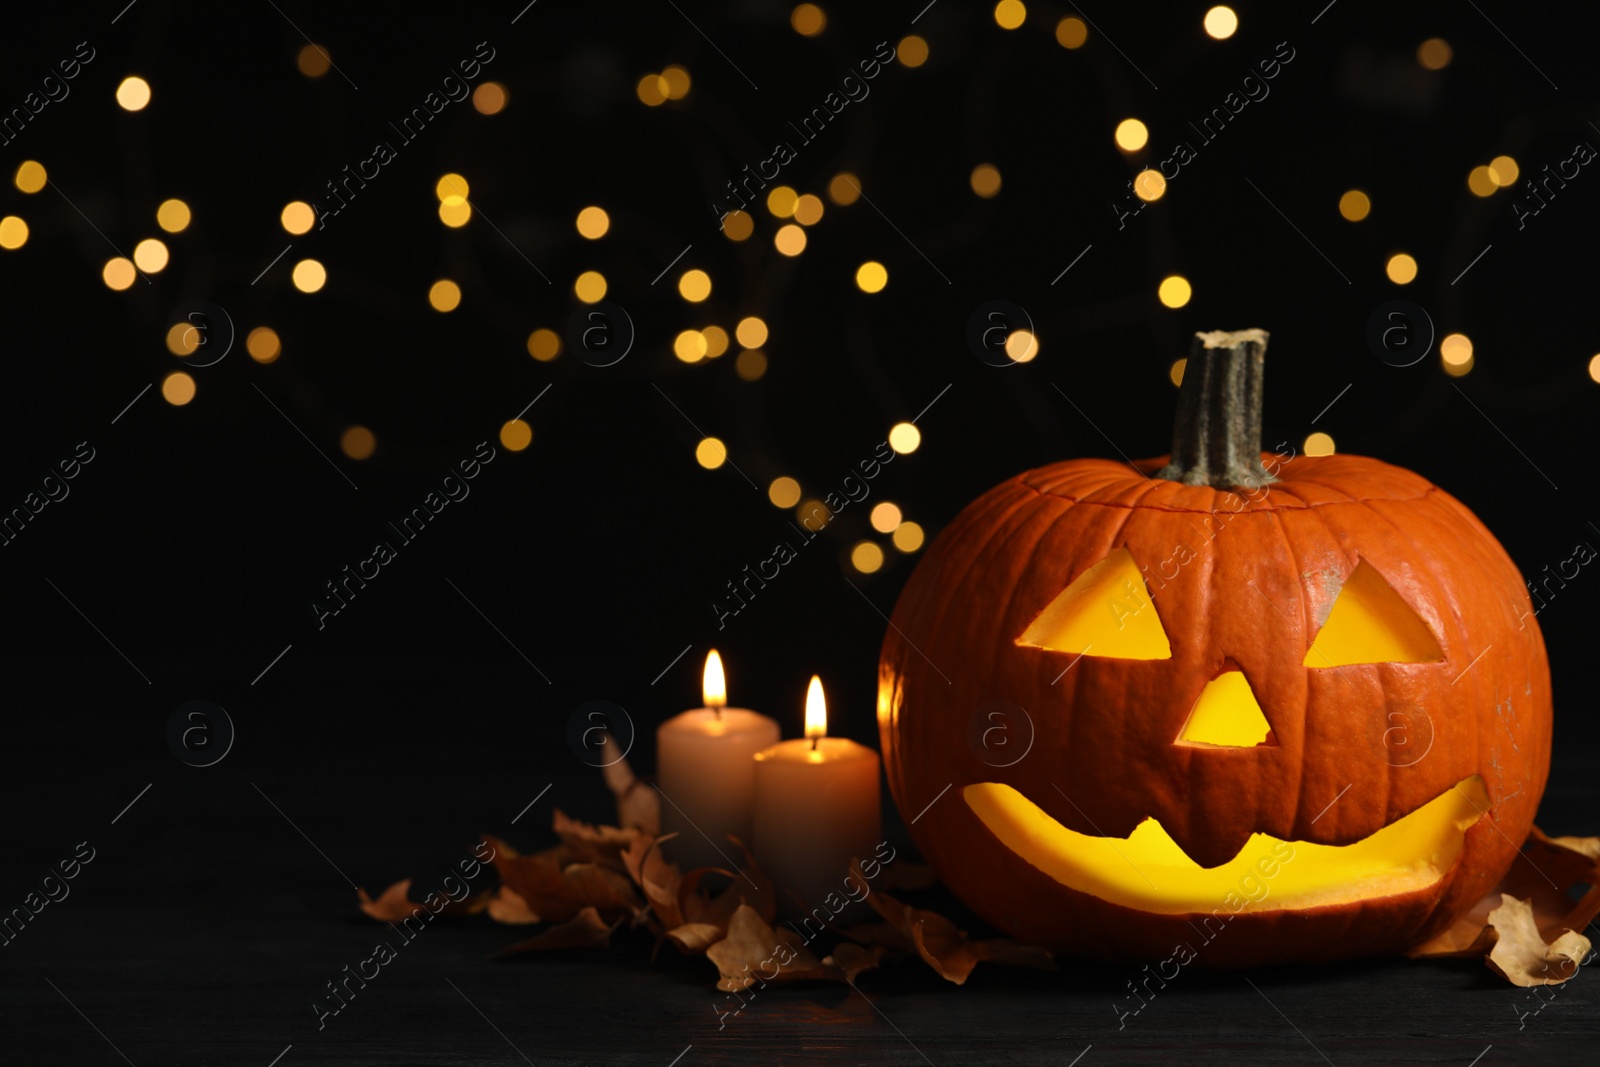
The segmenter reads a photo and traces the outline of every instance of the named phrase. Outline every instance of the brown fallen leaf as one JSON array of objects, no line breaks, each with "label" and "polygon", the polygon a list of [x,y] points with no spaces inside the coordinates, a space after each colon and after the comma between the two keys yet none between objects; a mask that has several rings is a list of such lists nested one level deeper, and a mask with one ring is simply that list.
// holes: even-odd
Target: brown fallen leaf
[{"label": "brown fallen leaf", "polygon": [[658,844],[677,835],[671,834],[655,839],[641,833],[624,851],[621,858],[627,872],[643,893],[651,912],[663,928],[671,929],[683,925],[685,921],[677,899],[682,876],[677,867],[664,859]]},{"label": "brown fallen leaf", "polygon": [[[750,850],[736,837],[729,835],[728,839],[743,853],[744,863],[742,870],[735,872],[710,867],[693,869],[684,875],[678,888],[678,904],[685,921],[711,923],[726,929],[733,914],[740,905],[750,905],[764,922],[772,922],[776,916],[776,888]],[[730,878],[728,886],[715,897],[699,890],[702,880],[713,872]]]},{"label": "brown fallen leaf", "polygon": [[827,965],[831,964],[840,968],[846,980],[853,983],[857,976],[864,971],[877,968],[885,953],[881,948],[866,948],[847,941],[836,946],[832,955],[823,959],[822,964]]},{"label": "brown fallen leaf", "polygon": [[552,829],[560,838],[573,861],[599,863],[620,871],[624,869],[620,855],[641,835],[638,830],[591,824],[567,817],[560,809],[555,809]]},{"label": "brown fallen leaf", "polygon": [[[1483,958],[1497,944],[1498,934],[1490,922],[1490,914],[1501,905],[1503,896],[1529,902],[1534,925],[1544,943],[1556,942],[1566,931],[1582,931],[1600,912],[1600,838],[1548,837],[1535,827],[1500,884],[1441,934],[1407,951],[1412,958]],[[1568,894],[1570,887],[1583,884],[1591,887],[1582,899],[1574,903]]]},{"label": "brown fallen leaf", "polygon": [[493,863],[504,885],[520,896],[531,911],[545,921],[563,922],[573,918],[585,907],[594,906],[611,919],[635,916],[642,905],[625,875],[593,863],[573,863],[565,845],[523,856],[502,840],[486,836],[484,840],[495,849]]},{"label": "brown fallen leaf", "polygon": [[425,902],[409,900],[409,893],[413,880],[405,879],[391,885],[376,899],[370,897],[364,889],[357,887],[359,906],[362,912],[381,922],[396,922],[412,916],[416,910],[421,909],[437,914],[476,914],[486,908],[492,895],[492,890],[485,890],[458,901],[442,893],[429,894],[435,899],[442,899],[446,902],[437,910],[427,907]]},{"label": "brown fallen leaf", "polygon": [[725,992],[745,992],[753,985],[803,980],[843,981],[846,973],[839,965],[825,963],[806,947],[800,937],[787,927],[775,931],[750,905],[741,905],[732,914],[725,938],[711,945],[705,954],[717,965],[721,976],[716,988]]},{"label": "brown fallen leaf", "polygon": [[1590,951],[1590,943],[1587,937],[1568,929],[1547,945],[1535,921],[1531,903],[1506,895],[1499,906],[1489,913],[1488,924],[1495,934],[1493,946],[1485,960],[1489,968],[1519,987],[1559,984],[1571,978]]},{"label": "brown fallen leaf", "polygon": [[602,755],[607,762],[602,768],[604,779],[616,798],[619,825],[626,829],[635,829],[652,836],[660,834],[660,800],[658,792],[647,783],[637,778],[615,741],[608,732],[603,739]]},{"label": "brown fallen leaf", "polygon": [[607,924],[594,907],[584,907],[570,920],[550,927],[531,938],[509,946],[494,957],[498,959],[533,952],[567,949],[606,947],[617,923]]},{"label": "brown fallen leaf", "polygon": [[726,932],[722,927],[709,923],[687,923],[665,932],[664,937],[685,954],[704,954],[709,947],[726,937]]},{"label": "brown fallen leaf", "polygon": [[500,886],[495,896],[488,903],[487,910],[490,917],[503,924],[520,925],[536,924],[542,920],[528,905],[526,900],[508,886]]},{"label": "brown fallen leaf", "polygon": [[[931,911],[911,907],[880,890],[873,890],[865,899],[906,942],[910,943],[925,962],[943,977],[956,984],[963,984],[980,961],[1053,970],[1056,966],[1051,954],[1045,949],[1022,945],[1009,939],[994,939],[974,942],[951,921]],[[852,862],[851,873],[864,884],[868,884],[859,864]]]}]

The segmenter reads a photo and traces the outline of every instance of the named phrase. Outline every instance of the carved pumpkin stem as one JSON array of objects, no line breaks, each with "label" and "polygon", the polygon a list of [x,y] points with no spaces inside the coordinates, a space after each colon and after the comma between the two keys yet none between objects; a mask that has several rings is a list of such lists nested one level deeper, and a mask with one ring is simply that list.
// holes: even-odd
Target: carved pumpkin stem
[{"label": "carved pumpkin stem", "polygon": [[1192,485],[1209,485],[1218,489],[1255,488],[1277,480],[1260,465],[1260,446],[1262,429],[1263,367],[1268,333],[1258,328],[1233,332],[1217,331],[1196,333],[1184,372],[1175,421],[1170,463],[1155,476]]}]

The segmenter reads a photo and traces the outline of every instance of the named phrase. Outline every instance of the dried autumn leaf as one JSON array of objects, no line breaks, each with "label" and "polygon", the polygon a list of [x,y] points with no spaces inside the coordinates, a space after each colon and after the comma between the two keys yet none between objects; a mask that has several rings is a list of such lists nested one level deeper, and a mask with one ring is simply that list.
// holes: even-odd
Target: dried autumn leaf
[{"label": "dried autumn leaf", "polygon": [[[1534,923],[1545,941],[1555,941],[1565,930],[1583,930],[1600,911],[1600,838],[1549,838],[1535,827],[1501,883],[1445,931],[1408,951],[1412,958],[1483,957],[1495,944],[1496,936],[1488,917],[1506,895],[1531,902]],[[1592,887],[1576,905],[1567,894],[1570,887],[1582,884]]]},{"label": "dried autumn leaf", "polygon": [[502,958],[533,952],[564,949],[605,947],[617,924],[606,924],[594,907],[584,907],[571,920],[550,927],[531,938],[508,947],[494,958]]},{"label": "dried autumn leaf", "polygon": [[1563,983],[1575,975],[1581,962],[1590,953],[1590,941],[1581,934],[1567,930],[1550,943],[1546,942],[1535,921],[1531,903],[1507,895],[1488,917],[1489,926],[1495,933],[1495,942],[1486,959],[1487,965],[1515,985],[1522,987]]},{"label": "dried autumn leaf", "polygon": [[399,921],[412,916],[419,909],[437,914],[475,914],[488,906],[492,891],[486,890],[458,901],[445,894],[429,894],[434,899],[444,898],[445,903],[438,909],[428,908],[425,902],[409,900],[409,890],[412,884],[412,879],[405,879],[391,885],[376,899],[371,898],[364,889],[357,887],[359,906],[362,912],[379,921],[386,922]]},{"label": "dried autumn leaf", "polygon": [[868,949],[850,942],[841,942],[835,949],[832,955],[822,961],[824,965],[833,964],[841,969],[847,981],[854,982],[857,976],[864,971],[877,968],[884,954],[884,950],[877,948]]},{"label": "dried autumn leaf", "polygon": [[625,868],[644,894],[646,902],[662,926],[670,929],[683,925],[685,920],[678,902],[678,892],[682,877],[676,866],[665,860],[659,848],[660,843],[677,836],[673,833],[657,839],[641,834],[624,851],[621,858]]},{"label": "dried autumn leaf", "polygon": [[496,894],[488,903],[487,910],[491,918],[501,923],[515,925],[526,925],[535,924],[541,921],[540,916],[531,909],[526,900],[508,886],[501,886]]},{"label": "dried autumn leaf", "polygon": [[[711,923],[725,929],[737,908],[742,905],[750,905],[765,922],[772,922],[776,916],[776,889],[752,853],[739,839],[730,835],[728,839],[743,852],[744,866],[740,871],[734,872],[719,868],[697,868],[684,874],[678,889],[678,904],[685,921]],[[702,880],[710,874],[722,874],[730,879],[729,885],[715,898],[699,890]]]},{"label": "dried autumn leaf", "polygon": [[637,830],[592,824],[569,818],[557,808],[554,813],[552,827],[574,861],[600,863],[623,870],[621,855],[640,834]]},{"label": "dried autumn leaf", "polygon": [[726,932],[722,927],[708,923],[688,923],[666,931],[665,936],[684,954],[704,954],[709,947],[726,937]]},{"label": "dried autumn leaf", "polygon": [[612,918],[634,916],[641,905],[630,884],[622,874],[592,863],[572,863],[569,851],[563,845],[524,857],[504,841],[491,837],[484,838],[495,850],[493,863],[503,883],[524,900],[527,906],[543,920],[561,922],[571,919],[587,906],[594,906]]},{"label": "dried autumn leaf", "polygon": [[808,950],[797,934],[787,928],[775,931],[750,905],[742,905],[734,911],[729,923],[726,938],[711,945],[705,954],[718,966],[721,976],[716,988],[725,992],[743,992],[752,985],[802,980],[844,981],[845,972],[838,966],[824,963]]},{"label": "dried autumn leaf", "polygon": [[605,780],[616,799],[619,824],[625,828],[637,829],[654,837],[660,833],[660,798],[656,790],[635,776],[615,740],[607,733],[603,739],[602,753],[606,762],[602,769]]},{"label": "dried autumn leaf", "polygon": [[[1042,948],[1021,945],[1009,939],[996,939],[974,942],[951,921],[931,911],[911,907],[880,890],[874,890],[865,898],[904,940],[912,945],[925,962],[949,981],[963,985],[979,961],[1054,970],[1055,964],[1050,953]],[[852,862],[851,873],[868,885],[859,864]]]}]

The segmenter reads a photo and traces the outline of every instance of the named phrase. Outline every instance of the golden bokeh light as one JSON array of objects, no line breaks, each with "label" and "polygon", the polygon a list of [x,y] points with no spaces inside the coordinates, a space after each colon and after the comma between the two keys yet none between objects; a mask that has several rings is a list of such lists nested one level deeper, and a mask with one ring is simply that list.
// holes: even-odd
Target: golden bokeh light
[{"label": "golden bokeh light", "polygon": [[874,506],[869,517],[872,527],[880,533],[891,533],[903,522],[903,515],[901,509],[892,502],[884,501]]},{"label": "golden bokeh light", "polygon": [[668,82],[658,74],[646,74],[639,81],[636,88],[637,97],[647,106],[654,107],[663,104],[668,98]]},{"label": "golden bokeh light", "polygon": [[[19,249],[26,244],[29,234],[29,229],[25,221],[18,216],[8,215],[0,219],[0,248],[11,250]],[[116,286],[112,288],[126,288]]]},{"label": "golden bokeh light", "polygon": [[728,333],[719,326],[711,325],[701,331],[705,341],[705,357],[710,358],[718,358],[727,351],[730,345],[730,339]]},{"label": "golden bokeh light", "polygon": [[1144,123],[1136,118],[1126,118],[1117,125],[1114,132],[1114,139],[1118,148],[1125,152],[1135,152],[1145,147],[1149,137],[1148,129]]},{"label": "golden bokeh light", "polygon": [[191,354],[199,347],[202,337],[197,327],[191,322],[181,321],[170,326],[165,337],[166,348],[175,356],[186,357]]},{"label": "golden bokeh light", "polygon": [[430,305],[435,311],[448,312],[455,310],[460,305],[462,294],[459,285],[450,279],[440,279],[431,286],[428,292],[428,300]]},{"label": "golden bokeh light", "polygon": [[603,299],[607,291],[607,281],[601,272],[591,271],[582,272],[574,282],[574,293],[581,302],[592,304]]},{"label": "golden bokeh light", "polygon": [[315,212],[307,202],[295,200],[285,205],[280,214],[280,223],[284,230],[293,235],[302,235],[308,232],[316,222]]},{"label": "golden bokeh light", "polygon": [[1366,193],[1358,189],[1352,189],[1345,192],[1340,198],[1338,206],[1341,216],[1348,221],[1357,222],[1364,220],[1369,214],[1371,209],[1370,199]]},{"label": "golden bokeh light", "polygon": [[922,527],[914,522],[904,522],[895,529],[892,535],[892,540],[896,548],[904,553],[912,553],[921,548],[925,540],[925,533]]},{"label": "golden bokeh light", "polygon": [[509,102],[509,91],[502,83],[491,81],[482,84],[475,89],[472,96],[473,107],[480,113],[486,115],[494,115],[503,111]]},{"label": "golden bokeh light", "polygon": [[764,352],[758,349],[751,349],[740,352],[735,361],[735,369],[737,374],[742,380],[753,382],[762,378],[766,373],[768,366],[768,360]]},{"label": "golden bokeh light", "polygon": [[[796,510],[797,519],[803,524],[810,522],[824,524],[832,519],[833,513],[822,501],[815,499],[808,499],[799,504]],[[813,529],[813,527],[807,525],[807,529]]]},{"label": "golden bokeh light", "polygon": [[1160,199],[1165,193],[1167,185],[1166,179],[1157,169],[1147,168],[1139,173],[1133,180],[1133,188],[1136,195],[1142,200],[1150,203]]},{"label": "golden bokeh light", "polygon": [[1180,275],[1172,275],[1163,279],[1158,288],[1158,299],[1166,307],[1176,309],[1184,307],[1190,300],[1192,296],[1192,288],[1187,279]]},{"label": "golden bokeh light", "polygon": [[921,433],[914,424],[907,422],[902,422],[894,425],[887,435],[887,442],[896,453],[903,454],[909,454],[916,451],[921,442]]},{"label": "golden bokeh light", "polygon": [[296,64],[301,73],[309,78],[315,79],[324,76],[331,68],[331,60],[324,47],[309,42],[300,49],[297,55]]},{"label": "golden bokeh light", "polygon": [[192,222],[192,215],[189,207],[182,199],[166,199],[159,205],[156,215],[157,222],[161,229],[170,233],[183,232]]},{"label": "golden bokeh light", "polygon": [[113,290],[120,291],[128,289],[136,279],[137,273],[133,263],[126,258],[118,256],[108,260],[103,267],[102,276],[104,283]]},{"label": "golden bokeh light", "polygon": [[437,181],[434,189],[436,198],[442,202],[448,197],[457,196],[466,199],[470,197],[470,186],[466,178],[457,173],[452,172],[442,175]]},{"label": "golden bokeh light", "polygon": [[725,445],[720,439],[713,437],[705,437],[697,444],[695,452],[696,461],[705,469],[716,469],[722,466],[727,460],[727,450]]},{"label": "golden bokeh light", "polygon": [[1209,9],[1204,16],[1203,23],[1205,31],[1210,37],[1220,40],[1229,38],[1237,31],[1239,22],[1236,13],[1228,6],[1216,6]]},{"label": "golden bokeh light", "polygon": [[45,187],[48,179],[46,168],[36,161],[27,160],[19,165],[14,175],[14,183],[17,189],[24,193],[29,194],[37,193]]},{"label": "golden bokeh light", "polygon": [[1385,266],[1385,272],[1390,281],[1396,284],[1407,284],[1414,280],[1418,272],[1418,266],[1416,260],[1408,254],[1398,253],[1388,259]]},{"label": "golden bokeh light", "polygon": [[251,330],[246,339],[246,349],[251,358],[260,364],[269,364],[277,360],[281,353],[281,341],[277,332],[269,327],[261,326]]},{"label": "golden bokeh light", "polygon": [[1035,359],[1041,349],[1035,334],[1025,328],[1011,331],[1007,336],[1004,347],[1007,355],[1014,363],[1027,363]]},{"label": "golden bokeh light", "polygon": [[315,259],[305,259],[296,264],[292,272],[292,282],[297,289],[306,293],[315,293],[324,287],[328,276],[323,265]]},{"label": "golden bokeh light", "polygon": [[859,178],[851,172],[842,172],[830,180],[828,188],[829,199],[838,206],[847,206],[854,203],[861,195]]},{"label": "golden bokeh light", "polygon": [[793,29],[799,34],[809,37],[819,35],[826,28],[827,18],[821,8],[811,3],[803,3],[798,5],[791,11],[790,22]]},{"label": "golden bokeh light", "polygon": [[864,540],[856,544],[851,550],[850,559],[851,564],[858,572],[866,574],[874,573],[882,568],[885,558],[883,551],[877,544]]},{"label": "golden bokeh light", "polygon": [[1081,47],[1087,40],[1088,30],[1086,24],[1079,18],[1070,16],[1060,20],[1056,26],[1055,35],[1058,42],[1061,46],[1070,50],[1074,50]]},{"label": "golden bokeh light", "polygon": [[526,348],[530,356],[540,362],[551,362],[559,356],[562,345],[560,335],[547,328],[538,328],[531,332],[526,342]]},{"label": "golden bokeh light", "polygon": [[900,41],[896,50],[896,57],[901,64],[908,68],[916,68],[921,66],[927,61],[929,54],[929,48],[926,41],[920,36],[913,34],[905,37]]},{"label": "golden bokeh light", "polygon": [[608,232],[610,223],[608,213],[603,209],[597,206],[587,206],[578,213],[575,222],[576,228],[580,235],[591,240],[596,240],[604,236]]},{"label": "golden bokeh light", "polygon": [[880,291],[886,286],[888,279],[887,269],[880,263],[876,261],[868,261],[860,265],[856,272],[855,281],[858,288],[862,291],[868,293],[876,293]]},{"label": "golden bokeh light", "polygon": [[993,164],[983,163],[974,168],[969,177],[969,183],[974,193],[983,198],[991,198],[997,195],[1001,189],[1002,181],[1000,171]]},{"label": "golden bokeh light", "polygon": [[1590,358],[1588,365],[1588,372],[1592,381],[1600,385],[1600,352]]},{"label": "golden bokeh light", "polygon": [[440,202],[438,209],[439,219],[449,228],[459,228],[466,225],[470,221],[473,211],[470,204],[465,198],[457,196],[449,196]]},{"label": "golden bokeh light", "polygon": [[767,325],[760,317],[750,316],[740,320],[735,329],[735,335],[740,345],[746,348],[758,348],[765,344],[769,333]]},{"label": "golden bokeh light", "polygon": [[1489,176],[1496,186],[1503,188],[1512,186],[1518,180],[1520,169],[1514,158],[1504,155],[1494,157],[1488,166]]},{"label": "golden bokeh light", "polygon": [[669,99],[681,99],[687,96],[691,87],[691,78],[687,69],[680,65],[670,65],[661,72],[661,77],[665,84],[665,92]]},{"label": "golden bokeh light", "polygon": [[691,269],[680,276],[678,283],[678,290],[683,299],[691,303],[699,303],[704,301],[710,296],[712,289],[712,282],[710,276],[702,269]]},{"label": "golden bokeh light", "polygon": [[673,347],[675,356],[681,361],[687,363],[695,363],[705,358],[708,350],[707,340],[701,330],[683,330],[675,337]]},{"label": "golden bokeh light", "polygon": [[341,449],[347,457],[356,460],[365,460],[372,455],[376,447],[375,435],[367,427],[356,424],[347,428],[342,434],[340,440]]},{"label": "golden bokeh light", "polygon": [[518,452],[525,450],[532,442],[533,434],[530,424],[520,418],[507,421],[501,428],[499,434],[500,443],[509,451]]},{"label": "golden bokeh light", "polygon": [[191,402],[196,394],[196,386],[193,377],[183,371],[176,371],[167,375],[162,382],[161,391],[163,398],[172,406],[184,406]]},{"label": "golden bokeh light", "polygon": [[1439,349],[1441,360],[1448,365],[1460,365],[1471,361],[1473,357],[1473,346],[1471,341],[1466,335],[1459,333],[1452,333],[1443,338],[1440,342]]},{"label": "golden bokeh light", "polygon": [[728,239],[737,242],[742,242],[752,235],[754,228],[754,221],[751,215],[741,210],[734,210],[726,214],[722,220],[722,226],[723,232]]},{"label": "golden bokeh light", "polygon": [[1445,68],[1451,61],[1453,53],[1450,45],[1444,40],[1440,38],[1429,38],[1420,44],[1417,51],[1417,60],[1425,69],[1437,71]]},{"label": "golden bokeh light", "polygon": [[787,218],[793,216],[798,197],[797,191],[787,185],[774,187],[768,194],[766,204],[768,211],[774,216],[780,218]]},{"label": "golden bokeh light", "polygon": [[1187,357],[1177,359],[1170,365],[1168,375],[1170,380],[1174,387],[1181,387],[1187,363]]},{"label": "golden bokeh light", "polygon": [[805,230],[798,225],[790,223],[780,228],[774,236],[774,244],[778,252],[786,256],[798,256],[804,251],[807,241]]},{"label": "golden bokeh light", "polygon": [[124,79],[119,85],[116,91],[117,102],[125,111],[136,112],[142,110],[149,104],[152,96],[151,88],[145,79],[135,76],[131,76]]},{"label": "golden bokeh light", "polygon": [[1316,457],[1332,455],[1336,452],[1334,439],[1328,434],[1320,431],[1309,434],[1305,439],[1303,445],[1303,454],[1309,457]]},{"label": "golden bokeh light", "polygon": [[797,480],[788,476],[780,476],[770,483],[767,493],[771,503],[780,508],[788,508],[793,506],[800,500],[801,488]]},{"label": "golden bokeh light", "polygon": [[1018,0],[1001,0],[995,6],[993,13],[994,20],[1002,28],[1008,30],[1014,30],[1022,26],[1025,22],[1027,13],[1025,4]]},{"label": "golden bokeh light", "polygon": [[793,213],[794,220],[802,225],[811,226],[820,221],[824,213],[824,205],[821,199],[813,194],[802,194],[796,201]]},{"label": "golden bokeh light", "polygon": [[169,251],[164,242],[154,238],[147,238],[138,242],[134,249],[132,258],[139,269],[147,273],[158,273],[169,264]]},{"label": "golden bokeh light", "polygon": [[1480,165],[1470,170],[1467,181],[1470,191],[1475,195],[1481,197],[1487,197],[1493,194],[1498,188],[1489,166]]}]

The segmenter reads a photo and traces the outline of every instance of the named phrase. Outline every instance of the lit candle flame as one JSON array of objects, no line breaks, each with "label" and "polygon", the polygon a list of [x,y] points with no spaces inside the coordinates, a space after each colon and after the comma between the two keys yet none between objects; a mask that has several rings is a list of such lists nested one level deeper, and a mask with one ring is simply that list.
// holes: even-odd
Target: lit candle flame
[{"label": "lit candle flame", "polygon": [[825,699],[820,678],[814,675],[811,679],[808,688],[805,709],[805,734],[807,738],[812,739],[814,748],[817,739],[826,735],[826,724],[827,716]]},{"label": "lit candle flame", "polygon": [[708,654],[703,675],[703,697],[705,706],[720,711],[726,703],[726,684],[723,666],[719,653],[713,648]]}]

